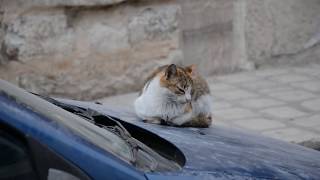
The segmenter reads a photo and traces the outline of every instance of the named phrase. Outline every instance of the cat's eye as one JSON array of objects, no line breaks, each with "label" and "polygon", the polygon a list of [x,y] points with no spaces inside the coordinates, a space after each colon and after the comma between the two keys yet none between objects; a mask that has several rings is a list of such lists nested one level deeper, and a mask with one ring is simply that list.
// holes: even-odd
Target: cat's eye
[{"label": "cat's eye", "polygon": [[184,89],[178,87],[178,91],[183,94],[185,94],[185,93]]}]

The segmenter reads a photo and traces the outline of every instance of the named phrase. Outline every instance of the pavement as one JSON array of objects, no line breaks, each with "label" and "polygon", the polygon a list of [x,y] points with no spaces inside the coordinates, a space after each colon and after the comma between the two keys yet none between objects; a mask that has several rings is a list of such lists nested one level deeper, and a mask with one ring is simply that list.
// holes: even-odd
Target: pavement
[{"label": "pavement", "polygon": [[[214,120],[213,125],[229,127],[253,132],[274,138],[289,142],[307,144],[311,141],[311,146],[318,142],[319,149],[320,135],[320,64],[309,64],[304,66],[294,67],[275,67],[246,72],[242,72],[228,75],[212,76],[207,78],[212,94]],[[137,96],[137,92],[128,94],[110,97],[100,100],[103,104],[115,104],[131,108],[134,100]]]}]

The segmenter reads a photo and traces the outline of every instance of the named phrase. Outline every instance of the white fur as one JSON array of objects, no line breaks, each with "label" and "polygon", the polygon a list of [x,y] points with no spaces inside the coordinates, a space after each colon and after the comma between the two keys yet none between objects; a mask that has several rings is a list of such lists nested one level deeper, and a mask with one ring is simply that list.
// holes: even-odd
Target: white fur
[{"label": "white fur", "polygon": [[[155,77],[154,79],[149,82],[149,84],[146,84],[141,95],[135,100],[134,104],[135,110],[137,114],[140,118],[148,120],[148,119],[161,118],[165,120],[169,120],[182,115],[184,112],[184,107],[186,106],[170,106],[168,103],[167,97],[174,94],[166,88],[160,86],[160,79],[159,77]],[[181,98],[177,100],[185,100],[185,98]]]},{"label": "white fur", "polygon": [[176,125],[181,125],[191,120],[192,116],[192,112],[187,112],[189,113],[185,113],[180,116],[177,117],[170,120],[170,122]]},{"label": "white fur", "polygon": [[189,86],[185,92],[185,97],[187,101],[191,101],[191,92],[192,88],[190,87]]},{"label": "white fur", "polygon": [[192,112],[193,116],[191,117],[194,117],[200,114],[211,115],[212,103],[212,98],[210,94],[205,94],[207,95],[200,96],[196,101],[192,102],[192,108],[193,106]]},{"label": "white fur", "polygon": [[[189,104],[185,103],[191,100],[191,88],[187,89],[184,96],[178,96],[176,95],[166,88],[160,86],[160,77],[156,77],[148,83],[150,84],[146,84],[141,95],[135,100],[134,105],[137,115],[141,118],[145,120],[152,120],[156,118],[160,118],[167,121],[177,125],[181,125],[191,120],[191,118],[197,116],[199,113],[210,114],[211,108],[211,99],[210,95],[205,95],[200,97],[194,102],[192,102],[192,112],[185,113],[186,106]],[[168,96],[174,97],[177,102],[176,105],[168,103]]]}]

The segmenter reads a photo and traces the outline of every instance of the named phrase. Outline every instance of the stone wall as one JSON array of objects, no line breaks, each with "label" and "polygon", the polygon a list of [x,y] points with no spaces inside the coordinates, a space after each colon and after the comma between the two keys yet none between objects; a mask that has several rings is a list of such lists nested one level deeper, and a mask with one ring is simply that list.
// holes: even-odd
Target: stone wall
[{"label": "stone wall", "polygon": [[251,70],[255,68],[255,61],[249,61],[247,53],[246,27],[247,15],[247,0],[200,0],[196,1],[190,0],[179,0],[182,8],[181,26],[182,36],[182,47],[184,54],[184,63],[191,64],[198,64],[200,71],[205,75],[210,75],[220,73],[225,73],[243,70]]},{"label": "stone wall", "polygon": [[240,70],[251,70],[263,66],[296,65],[314,62],[320,62],[320,0],[211,0],[180,0],[182,11],[181,29],[182,33],[181,43],[184,54],[184,63],[190,64],[193,63],[198,64],[202,72],[208,75],[212,74],[232,72]]},{"label": "stone wall", "polygon": [[1,0],[0,5],[0,78],[14,83],[28,90],[39,93],[85,100],[95,99],[110,95],[128,92],[139,89],[144,79],[154,67],[173,62],[185,65],[198,64],[201,73],[208,75],[245,70],[250,70],[264,65],[293,64],[320,61],[320,1],[316,0],[177,0]]},{"label": "stone wall", "polygon": [[24,88],[34,92],[78,99],[95,99],[118,93],[123,93],[139,89],[146,75],[156,66],[168,63],[181,56],[179,45],[179,34],[178,21],[180,14],[180,8],[175,1],[134,1],[122,2],[118,0],[75,1],[69,0],[62,1],[56,0],[49,1],[31,0],[27,1],[7,0],[0,6],[4,8],[3,26],[4,34],[2,45],[2,57],[0,71],[0,77],[15,83]]},{"label": "stone wall", "polygon": [[248,60],[254,62],[258,65],[262,65],[269,64],[273,65],[286,64],[298,64],[312,62],[320,62],[320,0],[247,0],[246,4],[247,8],[246,29],[246,37]]},{"label": "stone wall", "polygon": [[181,24],[182,36],[182,45],[185,58],[185,63],[190,64],[194,63],[197,64],[201,72],[205,74],[210,74],[213,72],[220,72],[233,71],[238,66],[237,61],[233,61],[232,57],[233,41],[233,0],[216,0],[213,4],[213,0],[201,0],[197,1],[191,0],[181,0],[182,14]]}]

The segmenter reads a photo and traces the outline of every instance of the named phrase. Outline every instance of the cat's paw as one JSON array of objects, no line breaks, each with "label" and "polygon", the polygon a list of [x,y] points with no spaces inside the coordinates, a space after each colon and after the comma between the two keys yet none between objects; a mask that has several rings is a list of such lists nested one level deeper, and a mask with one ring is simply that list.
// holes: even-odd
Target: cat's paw
[{"label": "cat's paw", "polygon": [[156,124],[161,124],[161,118],[147,118],[149,119],[145,119],[141,120],[145,123]]}]

